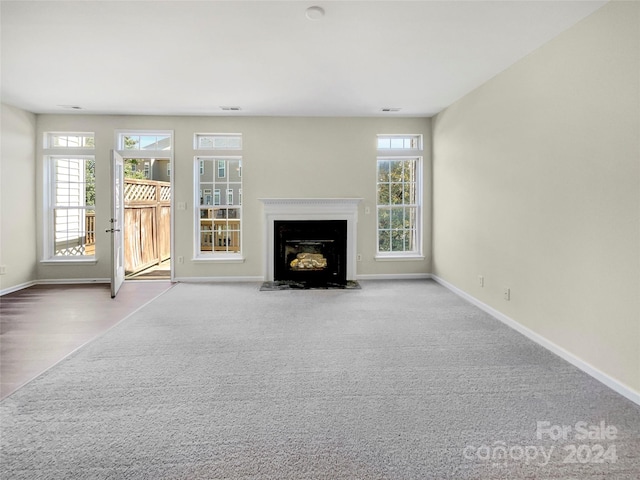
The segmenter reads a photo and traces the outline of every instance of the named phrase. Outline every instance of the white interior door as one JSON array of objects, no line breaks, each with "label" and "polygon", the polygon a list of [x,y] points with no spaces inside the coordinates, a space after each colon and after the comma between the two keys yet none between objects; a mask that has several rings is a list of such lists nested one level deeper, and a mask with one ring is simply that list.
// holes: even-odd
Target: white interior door
[{"label": "white interior door", "polygon": [[124,211],[123,189],[124,187],[124,165],[123,158],[116,152],[112,150],[111,169],[111,227],[106,231],[111,233],[111,258],[112,262],[111,275],[111,297],[114,298],[117,294],[119,289],[124,281],[125,274],[124,267],[124,240],[123,233]]}]

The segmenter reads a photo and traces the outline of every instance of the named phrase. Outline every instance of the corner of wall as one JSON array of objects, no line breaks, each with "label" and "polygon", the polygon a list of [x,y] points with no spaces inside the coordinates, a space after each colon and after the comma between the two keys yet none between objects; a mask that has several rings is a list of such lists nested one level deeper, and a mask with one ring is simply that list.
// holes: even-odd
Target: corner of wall
[{"label": "corner of wall", "polygon": [[2,103],[0,126],[1,147],[0,176],[1,185],[0,192],[0,263],[5,273],[0,276],[0,294],[31,285],[36,279],[37,256],[36,239],[36,164],[35,150],[37,118],[35,114]]}]

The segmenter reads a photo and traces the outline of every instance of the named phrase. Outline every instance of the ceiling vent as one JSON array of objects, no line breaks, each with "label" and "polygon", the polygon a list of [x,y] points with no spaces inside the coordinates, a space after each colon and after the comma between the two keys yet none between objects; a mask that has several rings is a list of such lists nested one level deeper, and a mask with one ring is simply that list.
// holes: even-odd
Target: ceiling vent
[{"label": "ceiling vent", "polygon": [[226,111],[240,111],[241,109],[240,107],[236,106],[220,106],[221,110]]},{"label": "ceiling vent", "polygon": [[399,112],[401,109],[402,108],[394,107],[385,107],[380,110],[383,112]]}]

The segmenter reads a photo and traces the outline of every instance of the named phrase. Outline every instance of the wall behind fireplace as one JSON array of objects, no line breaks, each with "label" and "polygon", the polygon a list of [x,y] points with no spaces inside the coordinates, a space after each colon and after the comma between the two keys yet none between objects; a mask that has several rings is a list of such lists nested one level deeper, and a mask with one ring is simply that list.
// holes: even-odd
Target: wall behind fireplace
[{"label": "wall behind fireplace", "polygon": [[[39,265],[39,279],[80,278],[107,278],[109,274],[109,238],[102,227],[108,226],[109,184],[109,151],[114,147],[115,129],[165,129],[174,131],[174,202],[186,202],[187,211],[174,210],[175,220],[174,257],[184,256],[184,264],[175,264],[175,278],[208,277],[261,277],[263,273],[264,236],[263,213],[260,198],[308,198],[359,197],[363,199],[359,211],[358,236],[358,252],[363,256],[357,267],[357,275],[418,274],[431,272],[431,119],[421,118],[378,117],[374,118],[212,117],[73,115],[37,115],[38,178],[42,178],[42,133],[48,131],[94,131],[96,135],[96,192],[98,233],[97,234],[97,265],[80,267]],[[193,192],[193,136],[196,132],[243,133],[244,263],[225,264],[192,261],[194,237]],[[376,134],[422,134],[424,138],[424,169],[423,260],[382,262],[375,260]],[[42,185],[38,179],[38,204],[42,205]],[[38,236],[42,234],[42,221],[39,215]],[[370,209],[371,214],[365,214],[365,207]]]}]

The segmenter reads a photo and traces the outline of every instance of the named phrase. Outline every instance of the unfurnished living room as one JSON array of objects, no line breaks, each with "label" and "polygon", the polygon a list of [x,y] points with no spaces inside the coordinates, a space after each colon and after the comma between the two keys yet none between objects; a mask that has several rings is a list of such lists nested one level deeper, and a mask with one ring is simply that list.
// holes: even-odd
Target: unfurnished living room
[{"label": "unfurnished living room", "polygon": [[20,1],[0,0],[1,105],[0,144],[0,477],[8,479],[614,479],[640,479],[640,2],[623,0],[477,1],[241,1]]}]

